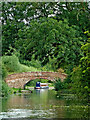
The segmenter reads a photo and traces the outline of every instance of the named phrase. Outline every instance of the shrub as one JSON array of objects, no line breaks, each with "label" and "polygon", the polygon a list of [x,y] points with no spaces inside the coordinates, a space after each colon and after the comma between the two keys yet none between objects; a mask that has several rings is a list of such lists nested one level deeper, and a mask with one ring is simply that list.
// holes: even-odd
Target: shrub
[{"label": "shrub", "polygon": [[1,77],[0,75],[0,96],[5,97],[3,96],[8,96],[11,91],[11,90],[5,82],[6,81],[4,81],[6,77],[8,74],[7,70],[6,69],[4,63],[3,65],[1,60],[0,63],[0,69],[1,67],[0,72],[2,75]]},{"label": "shrub", "polygon": [[54,86],[55,84],[55,90],[57,91],[63,89],[64,89],[64,83],[60,81],[62,80],[59,78],[57,79],[56,80]]},{"label": "shrub", "polygon": [[4,56],[2,57],[2,61],[4,64],[7,70],[7,71],[12,72],[19,71],[20,69],[20,64],[18,58],[14,55],[10,56]]},{"label": "shrub", "polygon": [[5,80],[2,80],[2,88],[1,93],[3,97],[6,96],[7,96],[12,92],[11,88],[7,87],[9,86],[3,81]]},{"label": "shrub", "polygon": [[[80,99],[81,97],[84,98],[88,98],[88,94],[90,89],[89,90],[89,85],[86,79],[83,78],[83,74],[82,69],[79,65],[79,67],[76,67],[72,73],[71,81],[72,80],[71,86],[72,88],[71,89],[73,93],[77,94],[77,95]],[[86,75],[86,77],[87,77],[87,76]]]}]

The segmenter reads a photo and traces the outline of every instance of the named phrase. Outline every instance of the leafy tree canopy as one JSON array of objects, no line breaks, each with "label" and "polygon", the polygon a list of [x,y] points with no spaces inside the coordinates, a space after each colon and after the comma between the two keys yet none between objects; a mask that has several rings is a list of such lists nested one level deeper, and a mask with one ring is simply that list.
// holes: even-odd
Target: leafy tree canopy
[{"label": "leafy tree canopy", "polygon": [[18,30],[18,33],[19,39],[15,41],[15,46],[19,51],[23,57],[22,59],[32,60],[31,59],[33,54],[36,60],[37,59],[41,61],[43,65],[47,63],[49,61],[49,57],[51,57],[53,60],[54,56],[57,60],[55,62],[57,68],[61,66],[66,66],[69,64],[78,64],[78,60],[79,60],[81,55],[80,54],[80,48],[82,43],[84,42],[80,35],[83,32],[79,31],[79,27],[74,25],[70,26],[69,25],[68,21],[66,19],[63,21],[57,21],[56,19],[52,18],[41,18],[37,21],[38,20],[33,20],[31,21],[29,26],[23,28]]}]

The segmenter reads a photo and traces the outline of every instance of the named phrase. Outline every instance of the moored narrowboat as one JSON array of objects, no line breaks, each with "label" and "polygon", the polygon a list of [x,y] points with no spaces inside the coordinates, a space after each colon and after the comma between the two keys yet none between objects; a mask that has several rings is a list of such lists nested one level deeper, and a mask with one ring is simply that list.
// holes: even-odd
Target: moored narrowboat
[{"label": "moored narrowboat", "polygon": [[35,89],[48,89],[49,88],[48,83],[46,83],[36,82],[36,85]]}]

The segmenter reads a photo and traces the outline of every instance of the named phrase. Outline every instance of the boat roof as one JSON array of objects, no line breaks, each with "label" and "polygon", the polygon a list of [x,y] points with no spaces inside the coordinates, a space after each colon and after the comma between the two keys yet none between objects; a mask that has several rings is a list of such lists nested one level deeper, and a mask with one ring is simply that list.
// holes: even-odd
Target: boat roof
[{"label": "boat roof", "polygon": [[49,83],[40,83],[41,85],[45,85]]}]

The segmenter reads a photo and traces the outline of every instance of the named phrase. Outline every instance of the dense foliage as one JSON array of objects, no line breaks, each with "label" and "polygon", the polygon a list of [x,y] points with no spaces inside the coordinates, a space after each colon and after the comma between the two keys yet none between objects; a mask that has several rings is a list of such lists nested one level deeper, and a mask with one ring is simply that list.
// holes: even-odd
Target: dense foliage
[{"label": "dense foliage", "polygon": [[38,59],[42,64],[43,65],[47,64],[49,62],[49,58],[54,59],[56,59],[53,61],[54,67],[55,65],[58,69],[61,66],[66,66],[71,63],[74,64],[78,64],[78,59],[80,59],[80,47],[83,41],[81,36],[80,38],[80,35],[79,28],[76,26],[69,27],[67,20],[61,21],[58,22],[58,21],[52,18],[42,18],[38,21],[34,20],[35,21],[31,21],[30,26],[27,27],[19,30],[18,32],[19,38],[20,39],[16,40],[15,45],[18,50],[21,54],[20,58],[23,57],[23,59],[30,60],[31,60],[32,56],[33,55],[34,55],[34,59]]},{"label": "dense foliage", "polygon": [[80,93],[79,97],[80,96],[84,93],[86,98],[88,96],[89,86],[88,88],[89,76],[90,52],[89,54],[90,48],[90,41],[89,43],[90,38],[84,34],[90,35],[89,30],[90,22],[88,22],[89,20],[89,3],[87,2],[80,2],[82,3],[76,2],[41,2],[22,2],[3,2],[2,5],[2,18],[1,16],[2,24],[2,50],[3,58],[2,56],[3,64],[3,76],[5,76],[7,72],[15,72],[36,71],[57,71],[61,69],[62,68],[68,75],[67,79],[65,80],[65,84],[61,83],[59,79],[56,83],[56,85],[58,89],[63,88],[57,84],[59,81],[59,85],[61,85],[65,88],[71,88],[71,90],[75,93]]},{"label": "dense foliage", "polygon": [[[18,36],[19,37],[17,33],[18,33],[19,29],[22,29],[23,27],[24,26],[28,26],[31,22],[33,20],[37,20],[44,17],[47,18],[53,18],[53,15],[55,19],[59,21],[62,20],[67,19],[68,21],[70,26],[73,25],[77,25],[81,31],[87,29],[89,29],[89,11],[88,6],[89,6],[88,2],[74,3],[75,2],[68,3],[70,2],[62,3],[64,2],[52,3],[53,2],[47,3],[49,2],[44,3],[40,3],[36,2],[37,3],[23,2],[25,3],[19,2],[9,2],[7,3],[3,2],[2,5],[2,29],[3,37],[2,35],[3,51],[3,55],[6,53],[9,48],[10,44],[13,47],[15,47],[15,41],[18,40]],[[23,35],[22,37],[24,37]]]},{"label": "dense foliage", "polygon": [[11,90],[5,82],[5,78],[7,77],[8,73],[6,67],[4,66],[5,65],[0,63],[1,69],[2,67],[2,73],[1,71],[2,75],[2,78],[0,78],[0,81],[1,93],[0,95],[4,97],[4,96],[8,96],[11,92]]},{"label": "dense foliage", "polygon": [[54,86],[55,84],[55,90],[58,91],[64,89],[64,82],[61,82],[61,79],[59,78],[60,79],[56,79]]},{"label": "dense foliage", "polygon": [[[73,69],[73,71],[71,77],[72,82],[71,87],[72,85],[72,91],[78,95],[80,97],[85,97],[89,98],[89,94],[90,90],[89,86],[90,74],[89,75],[90,71],[90,39],[89,37],[88,40],[86,44],[82,45],[81,49],[83,52],[83,57],[81,57],[79,66]],[[87,31],[88,32],[84,32],[87,33],[90,38],[90,33]]]}]

